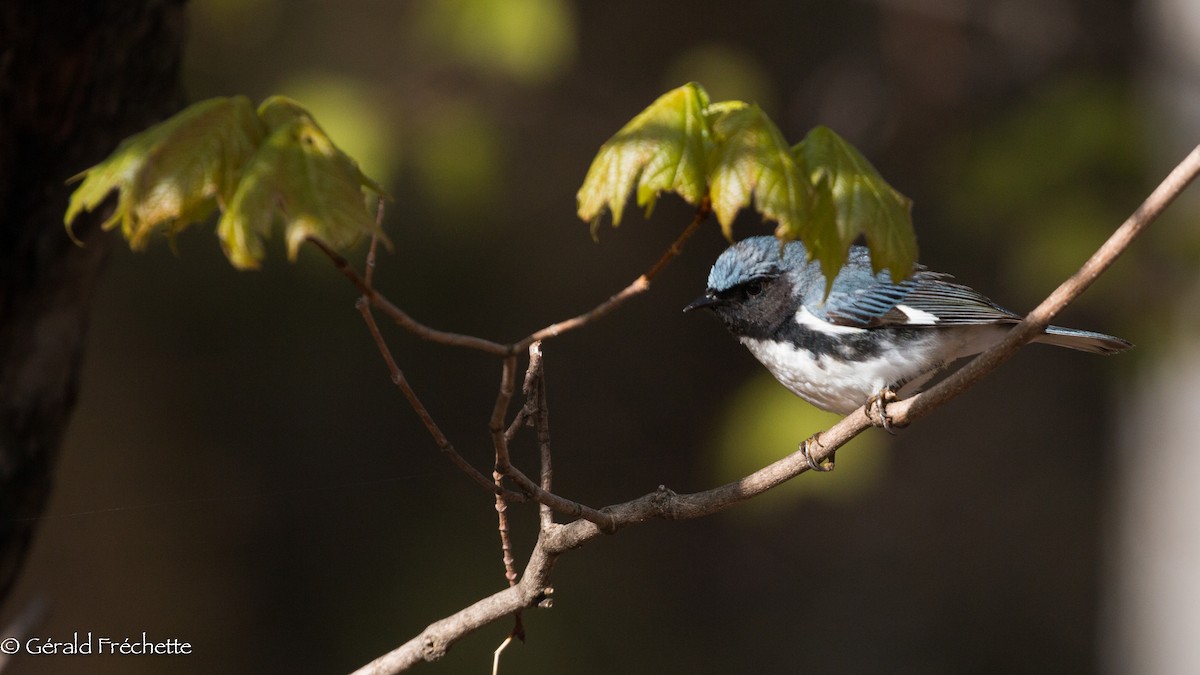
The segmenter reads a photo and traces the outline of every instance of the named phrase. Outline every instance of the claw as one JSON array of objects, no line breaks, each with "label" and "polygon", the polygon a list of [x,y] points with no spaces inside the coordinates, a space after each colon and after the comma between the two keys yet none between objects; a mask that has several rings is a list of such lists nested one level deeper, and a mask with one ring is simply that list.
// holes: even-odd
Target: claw
[{"label": "claw", "polygon": [[867,413],[869,418],[873,415],[878,415],[878,425],[880,426],[891,435],[896,435],[895,428],[890,417],[886,413],[886,407],[888,403],[894,402],[897,398],[896,389],[890,386],[884,388],[877,394],[868,399],[867,406]]},{"label": "claw", "polygon": [[809,469],[820,472],[828,472],[833,470],[835,465],[834,456],[834,452],[825,458],[824,462],[818,462],[813,458],[809,447],[815,445],[820,446],[819,432],[801,442],[799,449]]}]

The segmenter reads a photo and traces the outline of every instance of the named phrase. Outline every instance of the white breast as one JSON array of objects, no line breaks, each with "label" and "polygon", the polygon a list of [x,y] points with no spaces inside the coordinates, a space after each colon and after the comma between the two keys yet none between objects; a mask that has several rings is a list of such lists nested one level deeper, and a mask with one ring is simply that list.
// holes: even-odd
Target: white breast
[{"label": "white breast", "polygon": [[849,361],[826,354],[819,355],[785,342],[741,337],[742,342],[759,361],[789,390],[817,407],[841,414],[847,414],[860,407],[886,387],[898,384],[912,383],[901,391],[901,395],[912,394],[930,376],[943,366],[959,358],[979,352],[1002,338],[1008,327],[991,326],[959,327],[953,330],[931,329],[924,338],[906,342],[902,353],[894,344],[884,343],[877,356],[858,361]]}]

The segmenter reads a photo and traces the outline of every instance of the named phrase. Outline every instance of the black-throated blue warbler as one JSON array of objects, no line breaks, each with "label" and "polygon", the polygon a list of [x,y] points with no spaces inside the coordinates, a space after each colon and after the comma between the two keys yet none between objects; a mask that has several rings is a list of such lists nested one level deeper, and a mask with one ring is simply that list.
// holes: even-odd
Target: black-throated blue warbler
[{"label": "black-throated blue warbler", "polygon": [[[894,284],[888,272],[873,273],[867,248],[852,245],[846,264],[834,279],[826,297],[826,283],[818,262],[810,260],[801,242],[782,243],[773,236],[755,236],[740,241],[723,252],[712,267],[705,294],[684,309],[707,308],[717,315],[733,335],[790,391],[819,408],[845,415],[866,404],[878,402],[885,427],[889,423],[882,406],[888,398],[902,398],[917,392],[937,372],[960,358],[977,354],[998,343],[1021,318],[971,288],[954,282],[952,277],[918,265],[911,277]],[[1095,332],[1051,326],[1033,341],[1100,354],[1116,354],[1133,346],[1123,339]]]}]

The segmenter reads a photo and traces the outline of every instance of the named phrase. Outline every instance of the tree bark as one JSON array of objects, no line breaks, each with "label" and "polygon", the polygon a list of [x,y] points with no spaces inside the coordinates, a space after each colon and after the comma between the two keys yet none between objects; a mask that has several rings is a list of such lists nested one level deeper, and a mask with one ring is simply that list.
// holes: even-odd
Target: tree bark
[{"label": "tree bark", "polygon": [[111,210],[111,205],[79,218],[74,231],[86,246],[72,244],[61,222],[70,190],[66,180],[104,157],[125,137],[175,111],[182,102],[180,67],[184,28],[183,0],[10,0],[0,4],[0,602],[6,598],[17,577],[52,488],[57,455],[76,398],[90,301],[105,257],[108,237],[100,236],[99,225]]}]

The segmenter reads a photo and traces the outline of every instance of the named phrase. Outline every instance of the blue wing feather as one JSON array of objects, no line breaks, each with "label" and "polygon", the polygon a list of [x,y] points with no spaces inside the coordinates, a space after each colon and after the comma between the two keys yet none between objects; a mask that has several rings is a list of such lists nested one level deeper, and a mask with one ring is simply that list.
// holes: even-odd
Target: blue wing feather
[{"label": "blue wing feather", "polygon": [[943,325],[1006,324],[1019,322],[1020,317],[997,304],[973,289],[953,282],[952,275],[930,271],[919,264],[913,275],[900,283],[893,283],[886,270],[876,275],[871,272],[868,252],[864,247],[854,246],[846,266],[834,283],[822,317],[836,325],[866,328],[891,325]]}]

